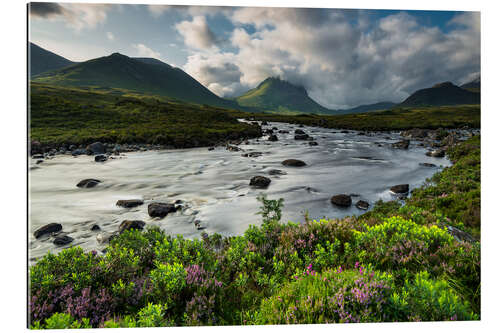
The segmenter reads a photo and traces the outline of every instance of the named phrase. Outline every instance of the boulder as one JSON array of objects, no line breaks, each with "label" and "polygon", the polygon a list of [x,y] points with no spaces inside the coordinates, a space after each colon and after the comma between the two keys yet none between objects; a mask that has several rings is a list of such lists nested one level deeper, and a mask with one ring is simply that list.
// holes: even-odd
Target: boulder
[{"label": "boulder", "polygon": [[436,165],[431,163],[419,163],[420,166],[429,167],[436,167]]},{"label": "boulder", "polygon": [[316,146],[319,144],[315,141],[310,141],[309,144],[311,146]]},{"label": "boulder", "polygon": [[272,130],[278,130],[278,128],[277,127],[273,127]]},{"label": "boulder", "polygon": [[41,227],[34,232],[34,235],[37,239],[43,236],[43,235],[50,234],[58,232],[62,230],[62,225],[58,223],[51,223]]},{"label": "boulder", "polygon": [[271,169],[273,170],[269,170],[268,174],[271,175],[284,175],[288,174],[284,171],[277,169]]},{"label": "boulder", "polygon": [[410,140],[403,140],[392,144],[392,147],[398,149],[408,149],[410,142]]},{"label": "boulder", "polygon": [[300,160],[294,159],[287,159],[282,162],[282,165],[286,166],[295,167],[302,167],[307,165],[306,163]]},{"label": "boulder", "polygon": [[369,204],[368,202],[363,200],[358,200],[360,201],[357,201],[355,205],[358,209],[367,210],[369,208]]},{"label": "boulder", "polygon": [[94,155],[100,154],[104,154],[106,153],[106,149],[104,145],[100,142],[95,142],[89,145],[88,145],[86,149],[92,154],[96,154]]},{"label": "boulder", "polygon": [[38,160],[37,159],[36,164],[40,164],[44,162],[43,160]]},{"label": "boulder", "polygon": [[242,149],[236,146],[232,145],[228,145],[230,144],[226,145],[226,150],[233,151],[241,151]]},{"label": "boulder", "polygon": [[102,229],[98,226],[100,225],[95,224],[93,225],[92,226],[90,230],[93,231],[98,231]]},{"label": "boulder", "polygon": [[65,235],[61,236],[59,236],[54,239],[53,244],[58,245],[56,246],[61,246],[66,245],[70,243],[74,240],[72,237]]},{"label": "boulder", "polygon": [[459,229],[449,225],[447,227],[448,233],[454,237],[457,240],[461,242],[468,242],[472,243],[477,242],[477,240],[469,234]]},{"label": "boulder", "polygon": [[395,185],[390,188],[390,189],[393,193],[400,194],[404,194],[409,192],[409,184],[398,184],[400,185]]},{"label": "boulder", "polygon": [[430,130],[414,128],[416,129],[412,129],[401,132],[400,136],[418,139],[423,139],[427,137],[429,133],[429,131]]},{"label": "boulder", "polygon": [[108,157],[106,155],[102,155],[102,154],[100,155],[96,155],[94,159],[96,163],[97,162],[103,162],[107,161]]},{"label": "boulder", "polygon": [[441,149],[437,149],[437,150],[430,151],[426,153],[427,156],[434,157],[438,157],[440,158],[445,156],[445,151]]},{"label": "boulder", "polygon": [[296,134],[294,137],[295,140],[307,140],[309,137],[309,135],[307,134]]},{"label": "boulder", "polygon": [[249,153],[245,153],[240,156],[246,157],[250,157],[252,158],[261,156],[264,153],[260,152],[251,152]]},{"label": "boulder", "polygon": [[145,226],[145,222],[138,220],[124,220],[120,225],[118,230],[119,234],[120,234],[127,230],[137,229],[138,230],[143,230],[144,226]]},{"label": "boulder", "polygon": [[339,132],[343,134],[347,134],[350,132],[346,130],[342,130],[342,131]]},{"label": "boulder", "polygon": [[294,133],[297,134],[302,134],[300,135],[306,134],[303,130],[299,129],[296,129]]},{"label": "boulder", "polygon": [[264,131],[264,134],[267,135],[273,135],[274,133],[275,132],[271,129],[268,129]]},{"label": "boulder", "polygon": [[95,179],[85,179],[81,181],[80,181],[76,186],[80,188],[90,188],[94,187],[99,183],[102,181]]},{"label": "boulder", "polygon": [[36,154],[38,155],[33,155],[32,158],[35,159],[44,159],[44,155],[42,154]]},{"label": "boulder", "polygon": [[347,207],[351,206],[352,202],[351,196],[343,194],[339,194],[337,195],[332,196],[331,201],[332,204],[343,207]]},{"label": "boulder", "polygon": [[262,121],[261,124],[262,126],[267,125],[268,125],[268,122],[266,121]]},{"label": "boulder", "polygon": [[43,152],[43,150],[40,142],[36,141],[31,141],[30,150],[32,155],[34,154],[38,154]]},{"label": "boulder", "polygon": [[279,130],[278,133],[283,134],[287,134],[290,132],[287,130]]},{"label": "boulder", "polygon": [[87,153],[88,152],[84,149],[76,149],[71,151],[71,155],[74,156],[83,155]]},{"label": "boulder", "polygon": [[148,207],[148,214],[152,217],[165,217],[168,213],[175,212],[177,209],[174,204],[166,203],[150,203]]},{"label": "boulder", "polygon": [[278,141],[278,137],[277,136],[273,134],[274,135],[270,135],[268,139],[268,141]]},{"label": "boulder", "polygon": [[250,180],[250,184],[248,185],[253,186],[259,188],[267,188],[271,182],[271,179],[268,178],[263,176],[255,176]]},{"label": "boulder", "polygon": [[108,243],[117,236],[118,236],[118,233],[116,232],[112,232],[114,233],[99,233],[96,237],[96,239],[99,244]]},{"label": "boulder", "polygon": [[143,204],[144,203],[143,200],[134,199],[131,199],[127,200],[118,200],[115,205],[126,208],[131,208],[139,206]]}]

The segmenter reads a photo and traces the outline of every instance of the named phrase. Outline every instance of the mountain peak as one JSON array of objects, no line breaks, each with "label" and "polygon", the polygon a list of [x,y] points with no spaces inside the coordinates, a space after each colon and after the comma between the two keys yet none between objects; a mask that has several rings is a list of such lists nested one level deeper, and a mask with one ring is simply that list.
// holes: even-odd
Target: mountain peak
[{"label": "mountain peak", "polygon": [[448,81],[440,83],[434,85],[432,88],[441,88],[452,87],[456,87],[452,82]]}]

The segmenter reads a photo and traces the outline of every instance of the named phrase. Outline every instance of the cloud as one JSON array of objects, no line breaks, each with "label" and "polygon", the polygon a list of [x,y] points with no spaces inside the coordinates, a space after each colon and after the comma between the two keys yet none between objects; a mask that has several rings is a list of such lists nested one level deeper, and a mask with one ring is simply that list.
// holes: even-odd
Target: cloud
[{"label": "cloud", "polygon": [[111,32],[107,32],[106,35],[109,40],[113,41],[114,39],[115,38],[113,33]]},{"label": "cloud", "polygon": [[171,9],[173,7],[169,5],[148,5],[147,7],[151,15],[156,18],[160,17],[165,12]]},{"label": "cloud", "polygon": [[132,44],[131,46],[136,50],[139,57],[148,57],[153,58],[160,59],[161,55],[160,53],[154,51],[145,45],[143,44],[139,43],[137,44]]},{"label": "cloud", "polygon": [[208,49],[216,45],[216,40],[215,36],[209,27],[204,16],[196,16],[190,21],[183,21],[179,23],[175,26],[177,30],[181,35],[184,39],[184,43],[189,47],[192,47],[198,49]]},{"label": "cloud", "polygon": [[[420,25],[415,17],[405,12],[401,12],[381,18],[375,18],[369,11],[279,8],[250,8],[246,7],[225,13],[235,27],[230,36],[231,51],[215,48],[189,56],[184,69],[216,93],[226,96],[236,96],[246,89],[252,88],[269,76],[277,76],[305,87],[312,98],[325,106],[336,109],[388,100],[399,102],[416,90],[444,81],[460,82],[480,71],[480,14],[473,12],[459,14],[452,19],[446,32],[438,28]],[[213,45],[214,39],[209,37],[207,42],[202,38],[194,39],[193,25],[185,24],[184,34],[186,45],[201,49]],[[199,26],[209,31],[206,21],[198,18]]]},{"label": "cloud", "polygon": [[92,29],[105,22],[107,18],[107,12],[112,9],[114,5],[108,4],[89,4],[67,3],[30,3],[30,16],[35,19],[39,19],[62,20],[66,22],[67,26],[77,31],[88,28],[88,29]]}]

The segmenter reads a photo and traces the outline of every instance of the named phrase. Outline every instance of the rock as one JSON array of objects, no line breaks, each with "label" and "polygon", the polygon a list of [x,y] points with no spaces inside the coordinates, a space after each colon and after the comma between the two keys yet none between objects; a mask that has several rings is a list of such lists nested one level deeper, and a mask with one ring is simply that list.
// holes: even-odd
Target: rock
[{"label": "rock", "polygon": [[278,141],[278,137],[277,136],[273,134],[274,135],[270,135],[268,139],[268,141]]},{"label": "rock", "polygon": [[213,147],[210,147],[209,146],[208,151],[212,151],[216,148]]},{"label": "rock", "polygon": [[94,187],[99,183],[102,181],[95,179],[85,179],[81,181],[80,181],[76,186],[80,188],[90,188]]},{"label": "rock", "polygon": [[429,167],[436,167],[436,165],[431,163],[419,163],[420,166]]},{"label": "rock", "polygon": [[418,139],[422,139],[427,137],[429,133],[429,131],[430,130],[414,128],[416,129],[412,129],[401,132],[400,136],[414,138]]},{"label": "rock", "polygon": [[477,242],[477,240],[469,234],[459,229],[449,225],[447,226],[446,226],[449,233],[451,235],[457,240],[461,242],[465,242],[466,241],[472,243]]},{"label": "rock", "polygon": [[287,134],[290,132],[287,130],[279,130],[278,133],[283,134]]},{"label": "rock", "polygon": [[271,175],[284,175],[288,174],[284,171],[277,169],[271,169],[273,170],[269,170],[268,174]]},{"label": "rock", "polygon": [[62,225],[58,223],[50,223],[48,224],[43,226],[36,230],[34,233],[35,238],[37,238],[37,239],[44,235],[58,232],[62,230]]},{"label": "rock", "polygon": [[350,132],[346,130],[342,130],[340,133],[344,134],[348,134]]},{"label": "rock", "polygon": [[83,149],[76,149],[72,151],[71,154],[73,156],[83,155],[87,153],[87,151]]},{"label": "rock", "polygon": [[303,130],[299,129],[296,129],[294,133],[297,134],[302,134],[300,135],[306,134]]},{"label": "rock", "polygon": [[100,225],[95,224],[93,225],[92,226],[90,230],[93,231],[98,231],[102,229],[98,226]]},{"label": "rock", "polygon": [[59,236],[54,239],[53,244],[58,245],[56,246],[61,246],[66,245],[72,242],[74,239],[66,235],[62,235],[64,236]]},{"label": "rock", "polygon": [[42,149],[41,143],[37,141],[31,141],[30,150],[31,154],[38,154],[43,152]]},{"label": "rock", "polygon": [[352,193],[348,195],[351,197],[360,197],[360,194]]},{"label": "rock", "polygon": [[226,145],[226,149],[230,151],[241,151],[242,149],[236,146],[232,145],[228,145],[230,144]]},{"label": "rock", "polygon": [[369,208],[369,204],[368,202],[363,200],[359,200],[355,205],[358,209],[367,210]]},{"label": "rock", "polygon": [[38,160],[37,159],[36,164],[40,164],[44,162],[43,160]]},{"label": "rock", "polygon": [[261,124],[262,126],[267,125],[268,125],[268,122],[266,121],[262,121]]},{"label": "rock", "polygon": [[305,126],[302,124],[300,124],[299,127],[302,128]]},{"label": "rock", "polygon": [[177,210],[174,204],[166,203],[150,203],[148,207],[148,214],[152,217],[164,217],[169,213],[174,212]]},{"label": "rock", "polygon": [[96,239],[99,244],[108,243],[112,241],[112,239],[113,239],[118,236],[118,233],[116,232],[112,233],[99,233],[96,237]]},{"label": "rock", "polygon": [[301,167],[306,166],[306,163],[300,160],[294,159],[287,159],[282,162],[282,165],[286,166],[297,167]]},{"label": "rock", "polygon": [[437,149],[439,150],[430,151],[426,153],[427,156],[434,157],[438,157],[440,158],[445,156],[445,151],[441,149]]},{"label": "rock", "polygon": [[404,194],[409,192],[409,184],[398,184],[400,185],[395,185],[390,188],[390,189],[393,193],[400,194]]},{"label": "rock", "polygon": [[273,135],[274,133],[272,129],[268,129],[264,131],[264,134],[267,135]]},{"label": "rock", "polygon": [[340,194],[332,196],[331,201],[332,204],[343,207],[347,207],[351,206],[352,202],[352,200],[350,196],[343,194]]},{"label": "rock", "polygon": [[264,153],[260,152],[251,152],[249,153],[245,153],[240,156],[246,157],[250,157],[252,158],[261,156]]},{"label": "rock", "polygon": [[131,208],[139,206],[143,204],[144,203],[143,200],[134,199],[131,199],[127,200],[118,200],[115,205],[126,208]]},{"label": "rock", "polygon": [[102,154],[100,155],[96,155],[95,158],[95,162],[104,162],[108,160],[106,159],[108,159],[106,155],[102,155]]},{"label": "rock", "polygon": [[44,159],[44,155],[42,154],[36,154],[38,155],[33,155],[32,158],[35,159]]},{"label": "rock", "polygon": [[120,225],[118,230],[119,234],[120,234],[127,230],[137,229],[138,230],[143,230],[144,226],[145,226],[145,222],[138,220],[124,220]]},{"label": "rock", "polygon": [[278,128],[277,127],[273,127],[272,130],[278,130]]},{"label": "rock", "polygon": [[309,135],[307,134],[296,134],[294,137],[295,140],[307,140],[309,137]]},{"label": "rock", "polygon": [[250,180],[250,184],[248,185],[253,186],[259,188],[264,188],[268,187],[271,182],[271,179],[268,178],[263,176],[255,176]]},{"label": "rock", "polygon": [[104,154],[106,153],[106,149],[104,145],[100,142],[95,142],[87,146],[87,150],[91,152],[93,154]]},{"label": "rock", "polygon": [[408,149],[410,142],[410,140],[403,140],[392,144],[392,147],[398,149]]},{"label": "rock", "polygon": [[315,141],[310,141],[309,144],[311,146],[316,146],[319,144]]}]

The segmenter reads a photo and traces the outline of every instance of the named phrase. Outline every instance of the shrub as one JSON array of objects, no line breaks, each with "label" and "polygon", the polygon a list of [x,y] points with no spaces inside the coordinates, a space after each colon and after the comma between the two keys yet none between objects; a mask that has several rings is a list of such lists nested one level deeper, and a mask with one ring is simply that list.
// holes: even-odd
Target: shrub
[{"label": "shrub", "polygon": [[70,314],[66,313],[54,313],[53,315],[45,320],[45,324],[41,324],[40,321],[35,322],[31,327],[31,329],[76,329],[91,328],[88,318],[82,318],[81,321],[75,320]]}]

